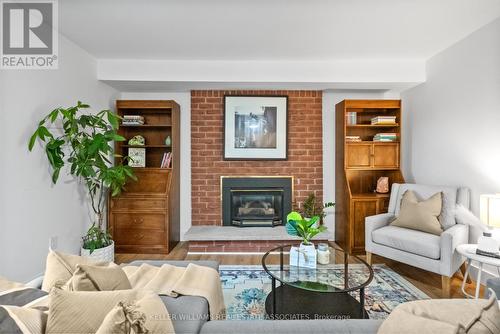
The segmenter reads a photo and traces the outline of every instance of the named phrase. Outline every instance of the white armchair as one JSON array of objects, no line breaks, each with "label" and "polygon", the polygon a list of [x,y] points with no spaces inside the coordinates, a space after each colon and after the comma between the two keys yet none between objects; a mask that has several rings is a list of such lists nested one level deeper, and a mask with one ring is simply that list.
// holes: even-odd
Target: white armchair
[{"label": "white armchair", "polygon": [[[455,208],[457,203],[469,209],[470,203],[469,189],[464,188],[437,186],[431,186],[412,184],[393,184],[389,204],[388,213],[366,217],[365,222],[365,247],[368,261],[371,265],[372,254],[374,254],[442,275],[442,289],[444,297],[449,297],[450,291],[450,279],[465,260],[455,250],[458,245],[469,243],[469,229],[467,225],[457,224],[455,218]],[[443,206],[440,219],[444,227],[444,232],[439,236],[419,231],[389,225],[393,218],[398,215],[402,196],[408,190],[412,190],[416,193],[420,200],[428,198],[437,192],[443,192]]]}]

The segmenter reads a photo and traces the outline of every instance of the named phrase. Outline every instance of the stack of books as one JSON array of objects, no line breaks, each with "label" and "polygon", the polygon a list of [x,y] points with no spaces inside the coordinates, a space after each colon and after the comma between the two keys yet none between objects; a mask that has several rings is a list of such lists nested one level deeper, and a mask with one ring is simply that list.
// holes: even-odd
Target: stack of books
[{"label": "stack of books", "polygon": [[373,141],[382,142],[390,142],[397,141],[397,134],[395,133],[379,133],[374,136]]},{"label": "stack of books", "polygon": [[172,154],[171,152],[167,152],[163,154],[162,162],[161,163],[160,168],[170,168],[170,167],[172,160]]},{"label": "stack of books", "polygon": [[346,136],[346,142],[360,142],[363,140],[361,140],[360,136]]},{"label": "stack of books", "polygon": [[371,124],[374,125],[385,125],[396,124],[396,116],[376,116],[378,117],[373,117],[371,120]]},{"label": "stack of books", "polygon": [[144,118],[143,116],[135,115],[124,115],[122,120],[122,124],[123,126],[142,125],[144,124]]},{"label": "stack of books", "polygon": [[346,121],[347,125],[356,125],[357,123],[357,113],[355,112],[347,112],[346,115]]}]

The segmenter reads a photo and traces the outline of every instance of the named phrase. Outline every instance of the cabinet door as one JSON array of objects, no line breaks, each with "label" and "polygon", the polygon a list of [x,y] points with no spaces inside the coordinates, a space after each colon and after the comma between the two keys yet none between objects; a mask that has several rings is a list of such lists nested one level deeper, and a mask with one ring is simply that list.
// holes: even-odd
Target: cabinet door
[{"label": "cabinet door", "polygon": [[377,214],[377,199],[372,200],[353,200],[351,206],[352,204],[351,217],[352,221],[351,232],[351,248],[353,253],[361,253],[365,251],[365,217]]},{"label": "cabinet door", "polygon": [[399,168],[399,143],[377,143],[373,145],[373,167],[377,169],[377,168],[388,169],[395,169]]},{"label": "cabinet door", "polygon": [[346,144],[346,156],[345,158],[346,168],[367,168],[371,167],[372,144],[362,143],[356,143],[352,144]]}]

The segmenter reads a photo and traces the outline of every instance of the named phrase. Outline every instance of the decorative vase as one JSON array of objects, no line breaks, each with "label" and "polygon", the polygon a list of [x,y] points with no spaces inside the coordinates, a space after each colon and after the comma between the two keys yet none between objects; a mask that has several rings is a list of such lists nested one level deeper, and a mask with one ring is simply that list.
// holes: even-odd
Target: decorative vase
[{"label": "decorative vase", "polygon": [[170,136],[167,136],[165,140],[165,145],[167,146],[171,146],[172,143],[171,138]]},{"label": "decorative vase", "polygon": [[80,251],[81,256],[83,256],[89,258],[98,262],[114,262],[114,243],[112,240],[112,243],[108,246],[103,248],[95,249],[91,254],[89,249],[87,249],[81,248],[81,253]]}]

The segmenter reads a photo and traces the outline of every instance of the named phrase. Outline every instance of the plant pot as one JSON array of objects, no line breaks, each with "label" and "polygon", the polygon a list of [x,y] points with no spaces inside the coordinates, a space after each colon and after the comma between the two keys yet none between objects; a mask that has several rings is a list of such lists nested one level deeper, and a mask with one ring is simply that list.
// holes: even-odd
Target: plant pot
[{"label": "plant pot", "polygon": [[309,268],[316,268],[317,255],[315,246],[312,242],[308,244],[305,244],[302,242],[299,247],[299,252],[302,256],[299,257],[299,266],[301,266]]},{"label": "plant pot", "polygon": [[89,249],[87,249],[81,248],[81,256],[83,256],[99,262],[114,262],[114,243],[112,240],[112,243],[108,246],[103,248],[95,249],[91,254]]}]

